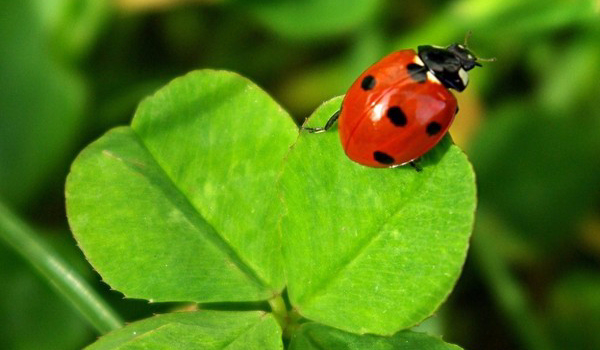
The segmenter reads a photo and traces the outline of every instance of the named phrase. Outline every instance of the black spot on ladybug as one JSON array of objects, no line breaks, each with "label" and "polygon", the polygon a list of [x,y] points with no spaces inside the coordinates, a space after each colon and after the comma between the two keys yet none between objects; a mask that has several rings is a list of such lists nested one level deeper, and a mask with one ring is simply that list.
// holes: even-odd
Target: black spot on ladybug
[{"label": "black spot on ladybug", "polygon": [[418,64],[412,63],[407,65],[407,68],[408,72],[413,80],[419,83],[423,83],[427,81],[426,73],[427,71],[425,67]]},{"label": "black spot on ladybug", "polygon": [[429,123],[426,128],[426,131],[429,136],[432,136],[440,132],[441,130],[441,125],[438,123],[434,121]]},{"label": "black spot on ladybug", "polygon": [[405,126],[407,122],[407,120],[406,116],[400,107],[395,106],[391,107],[387,110],[387,116],[394,125],[400,127]]},{"label": "black spot on ladybug", "polygon": [[361,88],[364,90],[370,90],[374,88],[376,82],[374,77],[371,75],[366,75],[368,76],[364,77],[361,83]]},{"label": "black spot on ladybug", "polygon": [[375,160],[380,163],[383,164],[389,165],[394,163],[394,158],[387,154],[383,152],[379,151],[375,151],[373,154]]}]

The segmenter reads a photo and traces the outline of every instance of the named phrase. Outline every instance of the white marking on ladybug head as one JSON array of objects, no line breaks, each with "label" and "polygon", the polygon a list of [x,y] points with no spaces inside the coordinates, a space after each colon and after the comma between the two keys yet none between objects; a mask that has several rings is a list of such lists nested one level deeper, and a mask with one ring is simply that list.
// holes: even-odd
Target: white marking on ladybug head
[{"label": "white marking on ladybug head", "polygon": [[428,70],[427,75],[427,81],[437,84],[441,84],[441,83],[430,70],[429,72]]},{"label": "white marking on ladybug head", "polygon": [[458,74],[464,86],[466,87],[468,83],[469,78],[468,75],[467,71],[466,71],[462,68],[461,67],[458,71]]},{"label": "white marking on ladybug head", "polygon": [[418,55],[415,55],[414,60],[413,58],[413,63],[417,64],[421,66],[424,66],[424,63],[423,62]]}]

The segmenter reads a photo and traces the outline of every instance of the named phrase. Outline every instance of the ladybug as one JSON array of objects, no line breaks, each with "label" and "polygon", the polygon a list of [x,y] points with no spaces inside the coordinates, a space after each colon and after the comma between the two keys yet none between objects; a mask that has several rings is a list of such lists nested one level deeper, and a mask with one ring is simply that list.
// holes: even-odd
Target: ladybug
[{"label": "ladybug", "polygon": [[351,160],[369,167],[395,167],[409,163],[419,170],[414,162],[437,144],[448,130],[458,110],[457,100],[449,89],[463,91],[468,83],[468,72],[476,66],[481,66],[476,57],[463,45],[455,43],[445,48],[426,45],[418,47],[418,53],[411,49],[396,51],[385,57],[362,73],[352,85],[345,96],[340,110],[334,114],[323,128],[304,128],[311,132],[322,132],[328,130],[338,120],[341,143],[346,154]]}]

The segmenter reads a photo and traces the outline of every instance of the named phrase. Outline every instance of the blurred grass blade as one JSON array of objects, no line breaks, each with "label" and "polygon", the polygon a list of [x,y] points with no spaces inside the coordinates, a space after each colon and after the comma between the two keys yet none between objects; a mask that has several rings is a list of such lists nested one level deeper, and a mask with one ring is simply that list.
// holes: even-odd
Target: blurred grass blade
[{"label": "blurred grass blade", "polygon": [[249,13],[266,27],[281,36],[292,39],[319,39],[336,36],[356,30],[376,16],[382,6],[382,0],[342,0],[296,1],[284,1],[254,2],[246,3]]},{"label": "blurred grass blade", "polygon": [[[534,312],[531,304],[520,285],[511,274],[506,260],[499,251],[495,235],[502,233],[497,230],[503,230],[500,223],[488,214],[480,210],[473,238],[473,253],[481,272],[482,276],[489,288],[491,294],[498,306],[508,320],[516,334],[520,339],[525,348],[535,350],[550,350],[554,349],[552,342],[541,322]],[[486,226],[486,230],[480,229]]]},{"label": "blurred grass blade", "polygon": [[11,212],[9,208],[0,201],[0,237],[26,260],[64,297],[102,334],[122,327],[123,322],[111,308],[96,293],[91,286],[64,261],[57,253],[43,242],[30,227]]}]

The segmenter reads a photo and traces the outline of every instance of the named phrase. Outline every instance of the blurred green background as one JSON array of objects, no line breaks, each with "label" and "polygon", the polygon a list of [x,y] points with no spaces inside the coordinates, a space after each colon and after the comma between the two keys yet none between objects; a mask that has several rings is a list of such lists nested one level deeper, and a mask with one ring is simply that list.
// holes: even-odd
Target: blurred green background
[{"label": "blurred green background", "polygon": [[[35,230],[36,238],[51,246],[105,298],[126,321],[134,321],[170,307],[125,299],[105,285],[86,263],[69,232],[65,214],[63,188],[69,165],[79,150],[113,126],[129,123],[138,101],[173,78],[197,68],[219,68],[238,72],[260,85],[300,122],[322,101],[341,94],[364,69],[391,51],[426,44],[445,45],[462,40],[468,29],[474,31],[469,46],[480,57],[496,57],[498,61],[472,71],[470,88],[458,96],[461,109],[450,134],[469,156],[477,174],[479,203],[472,247],[460,280],[445,306],[416,329],[444,336],[445,340],[472,349],[600,349],[600,71],[600,0],[462,0],[458,1],[328,0],[248,1],[120,0],[0,0],[0,201]],[[76,349],[90,343],[99,335],[75,309],[10,246],[0,238],[0,349]]]}]

